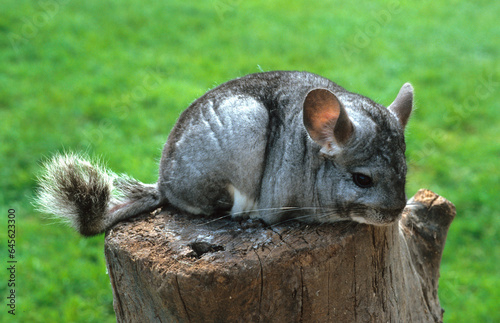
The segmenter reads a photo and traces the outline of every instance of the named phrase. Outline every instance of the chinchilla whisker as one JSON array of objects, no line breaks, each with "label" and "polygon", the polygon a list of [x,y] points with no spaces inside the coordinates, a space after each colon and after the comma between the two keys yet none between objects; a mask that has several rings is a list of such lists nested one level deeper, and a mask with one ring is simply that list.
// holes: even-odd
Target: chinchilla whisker
[{"label": "chinchilla whisker", "polygon": [[[305,220],[305,219],[313,217],[317,220],[318,219],[325,218],[335,214],[335,210],[333,209],[327,209],[320,207],[307,207],[303,208],[299,208],[297,209],[304,210],[310,209],[313,210],[319,210],[317,209],[323,210],[314,214],[307,214],[290,218],[284,220],[270,226],[275,226],[283,224],[294,221],[298,221],[301,222],[301,220]],[[341,222],[344,219],[340,219]],[[338,221],[334,221],[332,222],[336,222]],[[332,221],[327,221],[330,222]]]},{"label": "chinchilla whisker", "polygon": [[226,214],[226,215],[211,219],[207,221],[202,222],[204,223],[198,224],[199,225],[204,225],[219,221],[225,219],[230,218],[231,216],[231,214]]},{"label": "chinchilla whisker", "polygon": [[259,212],[266,212],[270,213],[271,212],[275,213],[284,212],[288,212],[293,211],[299,209],[298,207],[278,207],[274,208],[266,208],[254,209],[238,212],[231,213],[236,216],[239,215],[246,214],[254,212],[256,213]]},{"label": "chinchilla whisker", "polygon": [[[265,212],[269,214],[276,214],[286,212],[291,212],[301,210],[314,210],[321,209],[321,207],[279,207],[275,208],[269,208],[253,209],[249,211],[244,211],[231,213],[226,215],[211,219],[199,225],[209,224],[221,220],[235,216],[241,215],[245,215],[252,212]],[[306,218],[312,215],[306,215],[299,217],[288,219],[292,221],[295,219]]]},{"label": "chinchilla whisker", "polygon": [[[279,207],[275,208],[269,208],[253,209],[249,211],[246,211],[236,212],[215,218],[209,220],[204,222],[203,224],[207,224],[215,222],[224,219],[234,216],[243,215],[247,214],[251,212],[265,212],[273,214],[275,214],[283,212],[290,212],[300,210],[316,210],[321,208],[319,207]],[[307,217],[311,215],[309,215],[304,216]]]},{"label": "chinchilla whisker", "polygon": [[253,209],[239,212],[235,212],[231,214],[234,216],[245,215],[251,213],[260,213],[271,214],[271,215],[288,212],[292,212],[302,210],[312,209],[311,210],[316,209],[318,208],[312,207],[278,207],[274,208],[267,208]]}]

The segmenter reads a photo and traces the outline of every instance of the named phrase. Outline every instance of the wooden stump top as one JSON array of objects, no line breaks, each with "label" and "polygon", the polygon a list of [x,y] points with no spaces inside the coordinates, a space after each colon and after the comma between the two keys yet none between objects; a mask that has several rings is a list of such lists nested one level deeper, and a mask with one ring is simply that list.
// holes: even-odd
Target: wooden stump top
[{"label": "wooden stump top", "polygon": [[440,260],[448,228],[455,215],[454,205],[428,190],[420,190],[409,202],[399,223],[385,227],[377,227],[351,222],[345,222],[329,225],[308,225],[292,221],[269,227],[252,222],[241,223],[225,219],[218,220],[191,216],[169,209],[139,216],[132,221],[118,224],[106,234],[105,253],[114,294],[114,306],[118,321],[167,322],[393,322],[442,322],[442,312],[437,295]]}]

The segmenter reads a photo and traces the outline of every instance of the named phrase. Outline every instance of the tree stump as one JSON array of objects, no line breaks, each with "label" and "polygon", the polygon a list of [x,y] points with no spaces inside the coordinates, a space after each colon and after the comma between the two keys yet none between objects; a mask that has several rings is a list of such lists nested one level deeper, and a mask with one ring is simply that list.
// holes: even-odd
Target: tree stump
[{"label": "tree stump", "polygon": [[393,225],[382,227],[346,222],[329,225],[312,225],[290,222],[270,227],[221,219],[217,220],[190,216],[169,209],[150,215],[143,215],[129,222],[119,224],[106,234],[105,254],[114,296],[114,306],[118,322],[441,322],[444,316],[437,294],[440,263],[448,228],[456,213],[455,208],[450,202],[428,190],[420,190],[408,203],[401,220]]}]

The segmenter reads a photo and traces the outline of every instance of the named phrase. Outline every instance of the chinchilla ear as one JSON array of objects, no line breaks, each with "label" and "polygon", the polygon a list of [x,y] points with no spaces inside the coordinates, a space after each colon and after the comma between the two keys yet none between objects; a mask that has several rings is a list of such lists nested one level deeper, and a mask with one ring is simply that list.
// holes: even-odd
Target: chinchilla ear
[{"label": "chinchilla ear", "polygon": [[413,103],[413,86],[409,83],[405,83],[401,88],[396,98],[392,104],[388,108],[397,118],[404,129],[408,121],[412,111]]},{"label": "chinchilla ear", "polygon": [[338,99],[333,93],[326,89],[314,89],[309,92],[306,97],[303,106],[303,122],[310,137],[324,148],[328,150],[332,149],[332,145],[343,146],[353,134],[353,126],[348,116],[346,111]]}]

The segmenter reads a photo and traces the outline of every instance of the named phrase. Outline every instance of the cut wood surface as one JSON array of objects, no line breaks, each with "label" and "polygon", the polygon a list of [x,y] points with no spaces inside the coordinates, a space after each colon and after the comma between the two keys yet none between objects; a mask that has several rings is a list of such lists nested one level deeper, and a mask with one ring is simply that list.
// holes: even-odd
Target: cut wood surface
[{"label": "cut wood surface", "polygon": [[382,227],[346,222],[329,225],[309,225],[290,221],[269,228],[254,222],[237,222],[225,219],[216,220],[191,216],[169,209],[139,216],[132,221],[118,224],[106,234],[105,253],[114,295],[114,305],[118,322],[442,322],[443,314],[437,294],[440,262],[448,228],[455,215],[455,207],[450,202],[428,190],[421,190],[409,201],[400,221],[390,226]]}]

